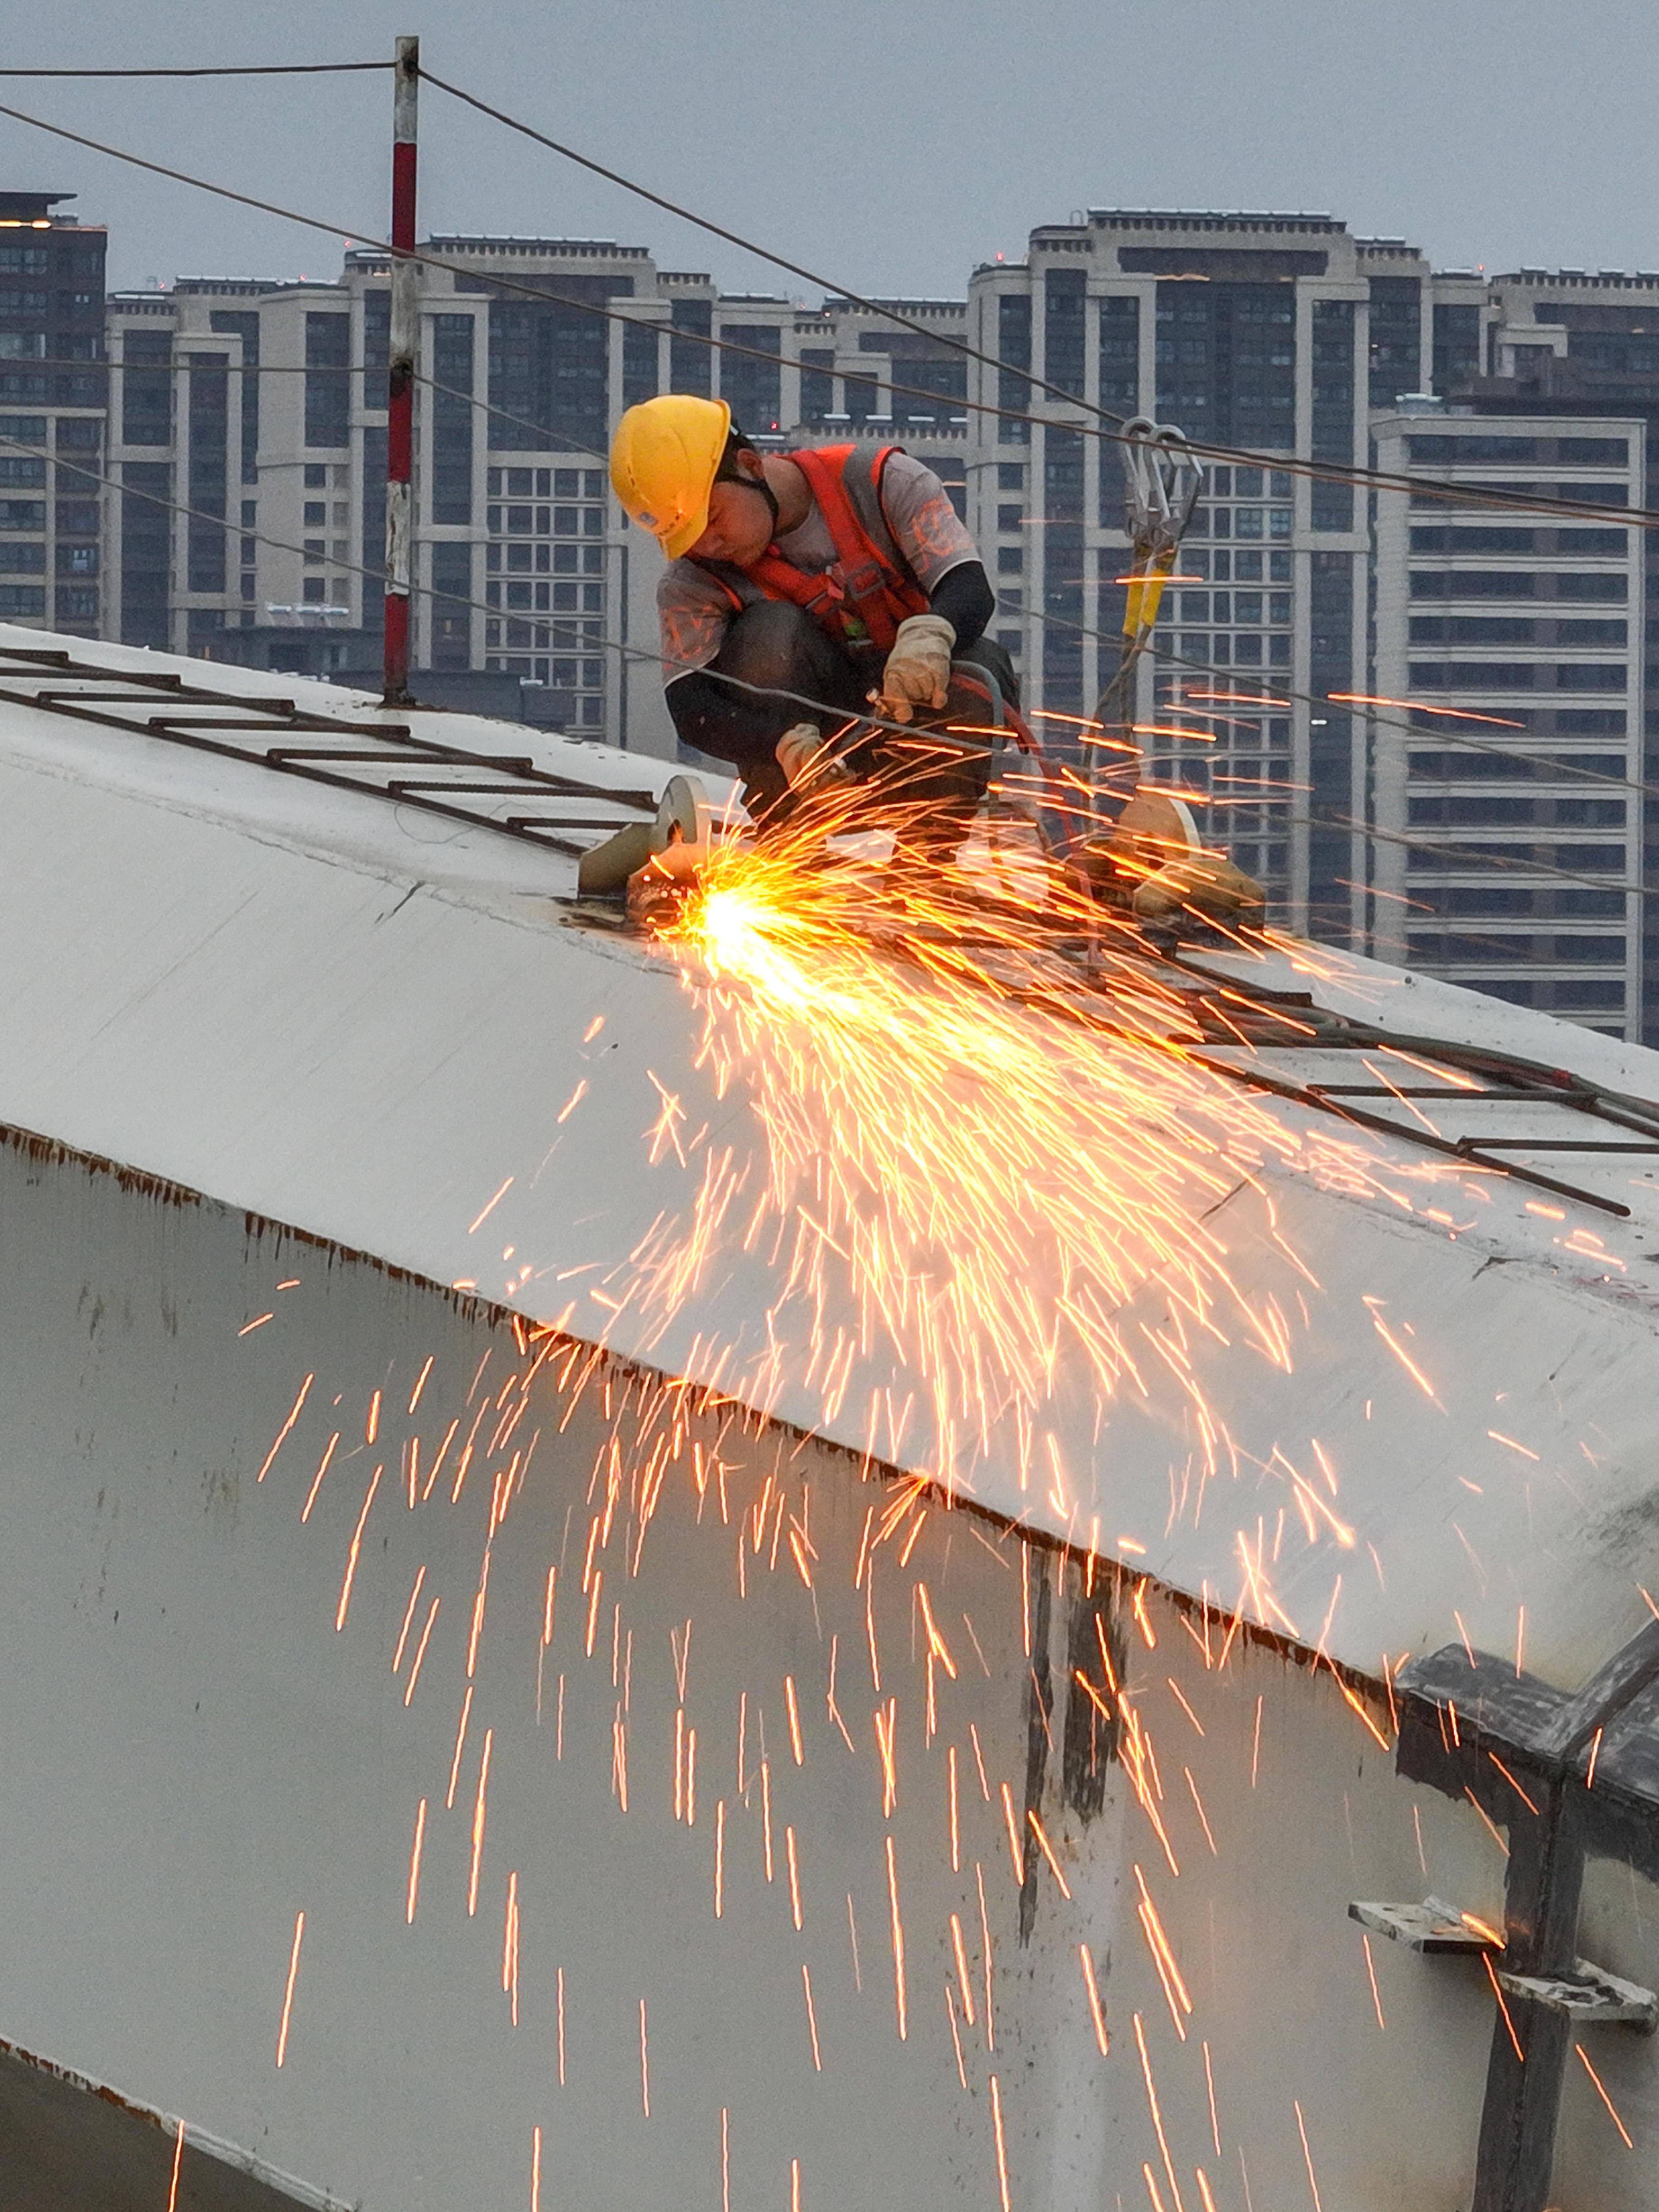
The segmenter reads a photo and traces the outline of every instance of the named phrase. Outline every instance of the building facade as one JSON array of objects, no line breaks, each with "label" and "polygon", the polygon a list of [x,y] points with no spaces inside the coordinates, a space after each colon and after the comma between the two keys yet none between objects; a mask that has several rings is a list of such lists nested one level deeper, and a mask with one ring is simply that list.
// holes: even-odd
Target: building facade
[{"label": "building facade", "polygon": [[1374,438],[1382,470],[1468,487],[1468,504],[1435,492],[1377,495],[1374,695],[1411,704],[1371,709],[1367,726],[1374,775],[1370,937],[1380,953],[1514,1001],[1638,1037],[1643,1018],[1641,802],[1644,681],[1642,532],[1596,515],[1582,523],[1480,503],[1482,495],[1534,494],[1617,510],[1642,503],[1647,426],[1639,420],[1504,417],[1423,409],[1378,416]]},{"label": "building facade", "polygon": [[1350,484],[1271,466],[1275,456],[1343,471],[1364,463],[1371,412],[1479,363],[1483,289],[1478,279],[1437,276],[1404,241],[1358,239],[1328,216],[1108,211],[1032,232],[1025,263],[981,265],[969,287],[974,343],[1010,366],[975,372],[975,398],[1007,410],[976,473],[976,512],[1008,628],[1018,638],[1030,701],[1052,732],[1090,712],[1116,659],[1123,605],[1122,468],[1100,418],[1144,416],[1180,427],[1192,439],[1263,454],[1263,466],[1212,462],[1180,562],[1166,641],[1143,679],[1139,707],[1155,773],[1204,804],[1206,830],[1266,884],[1275,916],[1335,942],[1365,942],[1369,777],[1362,734],[1343,696],[1365,690],[1370,534],[1364,500]]},{"label": "building facade", "polygon": [[[1643,532],[1509,518],[1530,550],[1480,551],[1497,523],[1356,489],[1341,474],[1365,462],[1645,507],[1645,453],[1659,428],[1659,276],[1437,271],[1403,240],[1358,239],[1327,215],[1100,210],[1032,231],[1025,259],[976,269],[965,298],[857,302],[732,294],[617,241],[453,235],[426,241],[416,413],[415,664],[429,692],[661,753],[675,750],[656,662],[656,553],[610,498],[604,456],[622,410],[660,391],[718,393],[762,447],[849,437],[899,440],[938,471],[980,544],[1000,599],[996,623],[1047,742],[1085,758],[1090,716],[1119,653],[1127,541],[1115,420],[1145,415],[1261,461],[1212,460],[1136,706],[1152,773],[1200,805],[1207,834],[1267,885],[1273,919],[1297,931],[1463,975],[1634,1036],[1659,994],[1659,932],[1602,911],[1612,885],[1510,882],[1516,805],[1498,757],[1457,740],[1474,713],[1526,725],[1580,793],[1526,782],[1531,827],[1616,830],[1632,883],[1648,863],[1638,786],[1659,767]],[[350,250],[335,282],[184,277],[161,291],[103,295],[104,233],[59,214],[50,194],[0,198],[0,615],[137,644],[375,681],[380,661],[389,268],[382,253]],[[1568,614],[1541,605],[1618,583],[1626,597]],[[1541,699],[1621,673],[1617,696]],[[1504,438],[1534,464],[1477,459]],[[1567,454],[1603,446],[1624,459],[1575,464]],[[1486,854],[1446,872],[1449,843]],[[1591,786],[1617,753],[1620,787]]]},{"label": "building facade", "polygon": [[[655,553],[612,501],[604,471],[611,430],[624,407],[666,390],[720,394],[763,447],[799,436],[899,436],[937,466],[966,509],[965,363],[948,346],[841,301],[807,312],[781,297],[719,295],[708,276],[659,270],[644,248],[607,242],[439,236],[426,242],[416,410],[415,667],[451,684],[474,673],[530,688],[537,720],[654,751],[673,749],[655,658]],[[389,266],[383,254],[353,251],[337,284],[181,278],[165,291],[112,296],[107,330],[114,381],[110,452],[123,492],[112,509],[106,633],[131,643],[373,678],[380,655]],[[903,302],[911,319],[958,330],[962,302]],[[899,373],[920,392],[893,406],[884,384]]]},{"label": "building facade", "polygon": [[72,635],[104,635],[102,580],[102,475],[106,388],[102,364],[106,231],[56,211],[70,195],[0,191],[0,619],[51,626]]}]

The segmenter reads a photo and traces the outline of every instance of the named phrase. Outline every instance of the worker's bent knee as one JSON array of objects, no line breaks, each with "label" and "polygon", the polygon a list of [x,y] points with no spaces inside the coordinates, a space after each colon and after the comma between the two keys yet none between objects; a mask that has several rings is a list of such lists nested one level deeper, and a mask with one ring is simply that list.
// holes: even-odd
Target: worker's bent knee
[{"label": "worker's bent knee", "polygon": [[852,661],[803,610],[788,602],[763,601],[747,607],[733,619],[713,665],[713,672],[745,687],[793,696],[785,723],[802,719],[801,701],[819,703],[825,714],[838,716],[855,708],[863,696],[860,678]]}]

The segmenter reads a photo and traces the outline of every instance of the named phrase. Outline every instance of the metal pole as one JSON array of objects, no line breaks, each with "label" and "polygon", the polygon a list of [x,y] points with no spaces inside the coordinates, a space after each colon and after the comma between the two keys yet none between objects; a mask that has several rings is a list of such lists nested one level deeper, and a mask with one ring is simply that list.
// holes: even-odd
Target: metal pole
[{"label": "metal pole", "polygon": [[409,702],[413,523],[412,465],[413,414],[418,332],[418,264],[410,258],[416,244],[417,98],[419,77],[419,38],[405,35],[396,40],[391,240],[392,250],[390,306],[384,660],[384,704],[394,706]]}]

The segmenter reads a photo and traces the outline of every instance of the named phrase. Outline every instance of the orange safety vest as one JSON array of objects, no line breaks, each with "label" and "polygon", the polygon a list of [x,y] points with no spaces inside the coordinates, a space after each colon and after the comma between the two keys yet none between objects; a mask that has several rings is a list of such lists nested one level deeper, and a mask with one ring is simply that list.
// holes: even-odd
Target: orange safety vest
[{"label": "orange safety vest", "polygon": [[738,611],[760,599],[790,601],[804,609],[837,644],[868,641],[884,653],[891,649],[900,623],[908,617],[928,611],[929,601],[892,537],[880,502],[880,480],[886,461],[902,447],[848,445],[792,451],[782,455],[800,468],[831,537],[841,575],[806,573],[788,562],[775,544],[747,568],[723,562],[698,562],[721,584]]}]

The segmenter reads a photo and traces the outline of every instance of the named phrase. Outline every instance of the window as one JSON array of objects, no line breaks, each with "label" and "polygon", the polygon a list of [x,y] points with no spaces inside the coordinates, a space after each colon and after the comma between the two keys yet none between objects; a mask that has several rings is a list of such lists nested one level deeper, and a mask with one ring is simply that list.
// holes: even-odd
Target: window
[{"label": "window", "polygon": [[46,502],[42,500],[0,498],[0,532],[44,532],[46,526]]},{"label": "window", "polygon": [[260,378],[257,373],[260,358],[260,318],[256,311],[213,311],[210,315],[210,326],[215,333],[240,338],[241,367],[247,373],[237,378],[240,409],[240,479],[244,483],[256,482],[259,434]]},{"label": "window", "polygon": [[[1182,281],[1160,283],[1157,290],[1157,410],[1161,419],[1179,422],[1192,435],[1259,448],[1291,449],[1295,442],[1295,292],[1291,282],[1253,283],[1213,279],[1201,283]],[[1230,489],[1218,471],[1217,495],[1226,498]]]},{"label": "window", "polygon": [[308,312],[306,315],[306,372],[304,380],[304,442],[311,447],[339,447],[349,444],[350,392],[350,316],[344,313]]},{"label": "window", "polygon": [[95,544],[59,544],[57,549],[56,567],[59,577],[93,577],[100,573],[100,548]]},{"label": "window", "polygon": [[1047,382],[1080,399],[1085,391],[1086,273],[1083,269],[1050,267],[1043,281],[1044,317],[1044,373]]},{"label": "window", "polygon": [[1001,491],[1023,491],[1025,488],[1025,465],[1021,463],[999,462],[997,465],[998,489]]},{"label": "window", "polygon": [[172,332],[127,327],[123,335],[124,367],[118,378],[122,389],[122,435],[128,445],[166,445],[170,442],[173,404],[172,378],[166,365],[172,360]]},{"label": "window", "polygon": [[[1317,460],[1352,463],[1355,456],[1355,301],[1315,300],[1312,308],[1312,457]],[[1348,523],[1334,523],[1323,526],[1346,527]],[[1346,487],[1331,486],[1332,490],[1346,490]]]},{"label": "window", "polygon": [[0,574],[9,575],[44,574],[46,566],[46,548],[43,543],[33,541],[7,542],[0,539]]},{"label": "window", "polygon": [[1109,296],[1099,302],[1099,397],[1101,406],[1131,416],[1139,413],[1139,301],[1135,296]]},{"label": "window", "polygon": [[1526,617],[1489,617],[1413,616],[1409,623],[1410,641],[1414,644],[1529,644],[1535,641],[1536,624]]},{"label": "window", "polygon": [[711,393],[713,349],[706,341],[712,332],[712,303],[708,299],[677,299],[671,307],[670,390],[705,397]]},{"label": "window", "polygon": [[[720,393],[730,404],[735,422],[746,431],[775,430],[779,427],[781,403],[781,332],[776,326],[729,324],[721,325],[721,337],[749,349],[744,353],[722,353],[719,371]],[[757,352],[771,356],[763,361],[751,357]]]},{"label": "window", "polygon": [[303,526],[308,528],[323,528],[326,522],[326,502],[319,501],[305,502],[303,509]]},{"label": "window", "polygon": [[1421,389],[1421,282],[1416,277],[1379,276],[1370,279],[1370,346],[1369,397],[1372,409],[1390,408],[1401,394]]},{"label": "window", "polygon": [[46,480],[46,461],[41,459],[2,455],[0,459],[0,487],[26,487],[44,486]]},{"label": "window", "polygon": [[328,479],[326,465],[321,464],[307,463],[303,465],[303,476],[304,488],[307,489],[319,489],[326,488]]},{"label": "window", "polygon": [[803,348],[800,352],[800,415],[803,423],[816,423],[834,409],[834,350],[830,348]]},{"label": "window", "polygon": [[325,556],[325,541],[319,538],[307,538],[303,541],[303,556],[306,565],[321,565]]},{"label": "window", "polygon": [[1554,671],[1556,688],[1560,690],[1624,692],[1628,685],[1627,671],[1622,664],[1558,664]]},{"label": "window", "polygon": [[302,579],[301,595],[303,603],[319,605],[325,604],[326,580],[320,576],[307,576]]},{"label": "window", "polygon": [[0,584],[0,617],[21,618],[43,618],[46,611],[46,594],[44,587]]},{"label": "window", "polygon": [[100,511],[97,500],[78,500],[60,499],[56,504],[56,526],[60,536],[96,537],[100,530]]},{"label": "window", "polygon": [[56,618],[60,623],[71,622],[77,623],[97,622],[100,610],[99,592],[95,586],[71,586],[58,587],[55,596]]},{"label": "window", "polygon": [[437,386],[431,398],[432,435],[431,512],[434,523],[467,525],[472,521],[474,344],[475,324],[470,313],[436,314],[432,319],[433,377]]},{"label": "window", "polygon": [[[1003,409],[1023,414],[1029,410],[1031,395],[1028,374],[1031,362],[1032,325],[1030,296],[1023,293],[1006,293],[999,295],[996,354],[1006,366],[999,370],[997,403]],[[1030,427],[1026,422],[1005,419],[1000,422],[996,436],[1002,444],[1029,442]]]},{"label": "window", "polygon": [[[1534,554],[1537,550],[1537,532],[1530,529],[1503,527],[1467,528],[1426,526],[1410,529],[1411,552],[1419,554]],[[1622,532],[1612,533],[1622,539]]]}]

